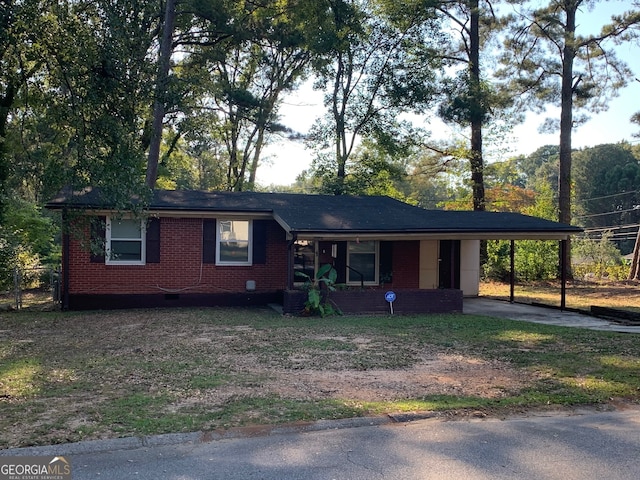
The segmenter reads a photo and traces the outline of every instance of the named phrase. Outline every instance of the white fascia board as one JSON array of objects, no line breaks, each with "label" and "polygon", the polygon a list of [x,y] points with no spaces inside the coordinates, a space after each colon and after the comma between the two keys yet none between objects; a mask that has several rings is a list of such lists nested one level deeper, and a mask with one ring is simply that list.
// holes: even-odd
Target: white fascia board
[{"label": "white fascia board", "polygon": [[286,233],[288,238],[293,237],[293,233],[291,228],[289,224],[279,215],[275,212],[272,215],[273,219],[281,226]]},{"label": "white fascia board", "polygon": [[398,232],[394,233],[380,232],[374,233],[370,232],[358,233],[302,232],[295,232],[299,240],[317,240],[321,241],[346,240],[447,240],[463,240],[467,239],[480,240],[567,240],[574,234],[557,232],[483,232],[465,233],[445,232],[423,233],[406,233]]},{"label": "white fascia board", "polygon": [[[273,214],[266,212],[249,212],[227,211],[226,210],[216,211],[173,210],[155,209],[141,211],[142,216],[148,217],[185,218],[219,218],[258,219],[273,219]],[[117,210],[99,209],[85,211],[87,215],[113,215]]]}]

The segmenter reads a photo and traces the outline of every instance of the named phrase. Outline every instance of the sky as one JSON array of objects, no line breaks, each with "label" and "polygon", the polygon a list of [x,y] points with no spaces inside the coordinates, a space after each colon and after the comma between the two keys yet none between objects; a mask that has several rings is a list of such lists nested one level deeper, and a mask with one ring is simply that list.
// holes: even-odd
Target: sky
[{"label": "sky", "polygon": [[[611,100],[606,111],[591,115],[590,120],[573,131],[572,144],[574,148],[585,148],[607,143],[617,143],[621,141],[639,144],[640,140],[632,135],[640,133],[640,125],[631,123],[629,118],[640,109],[640,47],[637,43],[618,46],[616,50],[618,57],[626,61],[635,78]],[[257,171],[257,182],[263,185],[288,185],[293,183],[299,174],[310,166],[312,155],[304,146],[303,142],[284,140],[268,146],[263,155],[263,162]],[[545,113],[539,115],[528,113],[525,122],[514,126],[511,132],[503,140],[499,153],[493,153],[488,149],[487,162],[505,160],[513,155],[528,154],[545,145],[558,145],[560,133],[542,134],[538,129],[546,117],[559,118],[559,109],[550,105]],[[305,83],[295,92],[284,98],[280,111],[282,123],[298,132],[306,133],[316,118],[323,113],[322,98],[324,93],[313,90],[311,81]],[[612,13],[619,13],[632,7],[630,0],[600,3],[595,9],[578,20],[584,22],[585,31],[599,32],[601,25],[608,22]],[[421,126],[431,131],[434,139],[444,139],[456,134],[454,129],[445,125],[436,118],[423,118]]]}]

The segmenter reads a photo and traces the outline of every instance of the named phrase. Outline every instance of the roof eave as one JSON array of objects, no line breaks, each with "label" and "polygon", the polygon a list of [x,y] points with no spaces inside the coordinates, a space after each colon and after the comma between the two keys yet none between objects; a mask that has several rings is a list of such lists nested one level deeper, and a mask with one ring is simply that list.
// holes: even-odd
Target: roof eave
[{"label": "roof eave", "polygon": [[410,231],[349,231],[313,230],[294,230],[290,232],[295,234],[298,239],[307,240],[350,240],[354,239],[385,240],[412,240],[431,239],[435,240],[450,239],[499,240],[567,240],[581,230],[561,231],[457,231],[448,230]]},{"label": "roof eave", "polygon": [[[160,215],[168,217],[197,218],[214,218],[222,216],[233,217],[270,218],[274,215],[270,209],[239,209],[235,208],[231,209],[191,208],[179,208],[173,207],[169,208],[153,206],[149,206],[144,212],[146,216],[155,216]],[[107,214],[115,212],[116,209],[104,206],[92,205],[64,204],[53,204],[49,203],[44,206],[50,210],[58,210],[89,211],[93,214]]]}]

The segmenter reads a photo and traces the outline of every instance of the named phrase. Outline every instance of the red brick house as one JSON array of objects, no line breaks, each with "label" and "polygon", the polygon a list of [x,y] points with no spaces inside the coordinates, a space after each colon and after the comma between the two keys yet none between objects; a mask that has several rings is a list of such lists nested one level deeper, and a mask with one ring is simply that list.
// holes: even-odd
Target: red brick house
[{"label": "red brick house", "polygon": [[160,306],[262,305],[272,303],[282,304],[285,313],[298,313],[304,300],[297,271],[312,277],[319,267],[330,262],[338,273],[337,283],[344,285],[343,291],[332,293],[332,298],[343,311],[389,311],[384,293],[390,290],[396,292],[395,313],[461,311],[463,296],[477,295],[480,275],[479,249],[480,239],[547,239],[565,241],[580,228],[513,213],[425,210],[383,196],[338,196],[243,192],[155,191],[139,215],[119,212],[103,202],[99,190],[87,189],[70,195],[65,193],[47,204],[47,208],[61,211],[66,222],[79,224],[78,219],[90,219],[80,231],[63,235],[63,309],[118,308]]}]

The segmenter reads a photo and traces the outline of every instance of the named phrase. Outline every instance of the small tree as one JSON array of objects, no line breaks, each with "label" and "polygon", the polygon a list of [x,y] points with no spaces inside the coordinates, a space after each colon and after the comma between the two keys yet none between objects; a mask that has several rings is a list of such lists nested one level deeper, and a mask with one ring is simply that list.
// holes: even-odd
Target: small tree
[{"label": "small tree", "polygon": [[308,293],[308,298],[305,304],[305,313],[311,315],[319,315],[323,317],[341,313],[328,299],[328,292],[335,291],[335,283],[337,279],[337,272],[331,264],[326,264],[320,267],[314,278],[313,278],[301,272],[296,272],[296,275],[305,279],[305,288]]}]

